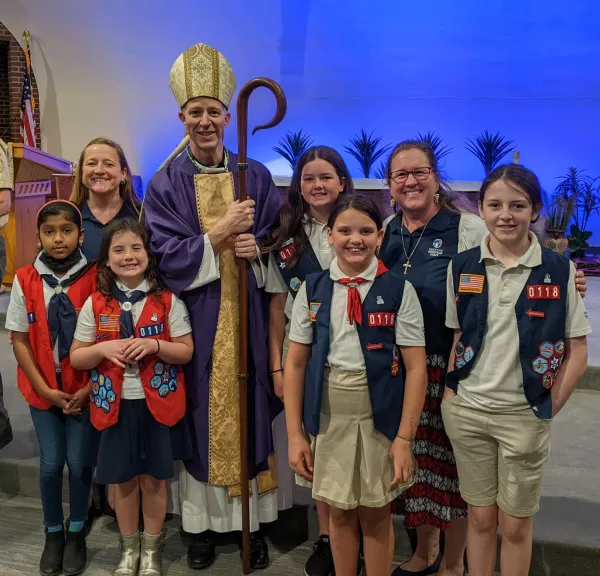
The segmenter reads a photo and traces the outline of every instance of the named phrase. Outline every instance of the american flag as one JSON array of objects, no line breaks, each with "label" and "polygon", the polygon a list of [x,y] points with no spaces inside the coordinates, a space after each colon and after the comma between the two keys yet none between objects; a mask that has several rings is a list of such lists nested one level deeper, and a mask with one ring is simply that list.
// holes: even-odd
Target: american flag
[{"label": "american flag", "polygon": [[21,142],[32,147],[36,147],[36,125],[33,111],[35,106],[31,91],[30,72],[31,71],[29,42],[25,51],[26,61],[26,68],[24,72],[24,78],[22,96],[20,111],[20,132]]},{"label": "american flag", "polygon": [[459,288],[459,292],[475,292],[479,293],[482,291],[484,280],[484,275],[462,274],[460,276]]},{"label": "american flag", "polygon": [[119,321],[120,319],[120,315],[102,315],[102,313],[99,317],[99,329],[103,331],[120,331],[120,325]]}]

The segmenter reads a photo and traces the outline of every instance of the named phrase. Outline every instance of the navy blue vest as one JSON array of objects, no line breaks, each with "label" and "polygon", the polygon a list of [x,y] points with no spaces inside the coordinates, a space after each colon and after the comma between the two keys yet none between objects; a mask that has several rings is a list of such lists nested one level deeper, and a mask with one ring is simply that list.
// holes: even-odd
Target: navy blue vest
[{"label": "navy blue vest", "polygon": [[441,209],[431,220],[424,232],[422,228],[410,234],[405,229],[404,242],[407,253],[412,256],[405,276],[403,264],[407,262],[402,243],[402,230],[401,215],[396,216],[387,224],[379,256],[387,268],[401,275],[413,285],[419,298],[423,312],[425,328],[427,354],[438,354],[447,359],[452,343],[453,334],[445,325],[446,303],[446,285],[448,264],[453,256],[458,253],[459,231],[461,216]]},{"label": "navy blue vest", "polygon": [[297,261],[292,268],[289,264],[297,250],[290,239],[289,244],[282,246],[282,248],[273,252],[274,258],[282,277],[288,288],[290,294],[295,298],[299,289],[304,281],[307,275],[311,273],[322,271],[322,268],[308,239],[304,243],[302,247],[302,251]]},{"label": "navy blue vest", "polygon": [[[376,278],[362,304],[362,325],[356,324],[365,360],[374,425],[375,429],[393,441],[397,435],[401,419],[404,395],[404,386],[399,351],[395,343],[395,320],[401,304],[404,290],[404,278],[393,272],[385,272]],[[314,437],[319,431],[324,373],[330,346],[329,336],[333,282],[328,271],[308,275],[306,279],[306,289],[311,319],[314,323],[313,341],[305,378],[303,421],[305,429]]]},{"label": "navy blue vest", "polygon": [[[519,353],[523,376],[524,393],[535,414],[542,419],[551,419],[552,410],[550,391],[564,356],[565,344],[566,306],[570,267],[569,261],[551,250],[542,247],[542,264],[533,268],[515,307],[519,336]],[[452,261],[454,290],[457,301],[457,309],[462,335],[455,348],[455,369],[447,374],[446,385],[456,392],[459,381],[468,377],[481,346],[487,322],[488,310],[488,285],[484,262],[480,262],[481,248],[475,248],[454,256]]]}]

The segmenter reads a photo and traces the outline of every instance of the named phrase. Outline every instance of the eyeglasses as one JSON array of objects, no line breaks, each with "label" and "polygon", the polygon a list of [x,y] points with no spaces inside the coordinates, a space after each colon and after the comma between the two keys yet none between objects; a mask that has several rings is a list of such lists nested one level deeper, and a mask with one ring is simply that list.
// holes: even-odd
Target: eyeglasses
[{"label": "eyeglasses", "polygon": [[389,174],[390,179],[397,183],[403,183],[407,181],[408,177],[412,174],[414,178],[418,181],[423,181],[427,179],[434,170],[430,167],[422,167],[411,171],[399,170],[395,172]]}]

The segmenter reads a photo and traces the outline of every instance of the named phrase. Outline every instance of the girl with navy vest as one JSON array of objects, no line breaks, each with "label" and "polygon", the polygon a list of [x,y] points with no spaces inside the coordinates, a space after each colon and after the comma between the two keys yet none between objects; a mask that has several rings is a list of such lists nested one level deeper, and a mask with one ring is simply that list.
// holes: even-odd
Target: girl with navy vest
[{"label": "girl with navy vest", "polygon": [[542,192],[537,176],[522,166],[510,164],[499,167],[489,174],[480,190],[479,210],[489,232],[478,247],[455,256],[448,269],[446,325],[455,330],[454,343],[442,406],[443,419],[455,453],[461,493],[469,508],[467,540],[470,573],[480,576],[493,576],[495,567],[498,525],[502,532],[501,569],[503,576],[526,576],[529,572],[532,544],[532,517],[538,511],[543,473],[549,453],[551,420],[565,405],[585,371],[587,363],[587,336],[591,331],[583,301],[575,287],[575,267],[569,260],[541,246],[528,226],[538,218],[542,205]]},{"label": "girl with navy vest", "polygon": [[[336,150],[326,146],[315,146],[307,150],[298,160],[287,193],[287,201],[279,214],[279,225],[272,242],[266,246],[270,251],[265,291],[271,294],[269,312],[269,344],[270,368],[276,394],[283,400],[283,368],[288,345],[288,334],[294,300],[308,273],[327,270],[335,254],[327,239],[327,221],[338,198],[354,193],[353,182],[344,160]],[[328,576],[334,571],[329,539],[329,505],[318,500],[316,505],[320,536],[305,566],[306,576]],[[287,435],[285,429],[285,417],[283,413],[274,421],[274,439],[279,460],[287,469]],[[279,504],[282,509],[292,507],[291,495],[293,480],[283,470],[279,480],[278,496],[284,501]],[[287,480],[288,491],[282,490]]]},{"label": "girl with navy vest", "polygon": [[[191,330],[185,306],[175,295],[163,288],[157,276],[156,262],[149,248],[149,237],[143,226],[131,218],[112,222],[105,230],[98,260],[98,290],[85,303],[80,314],[71,353],[73,366],[90,371],[90,419],[93,426],[89,448],[90,458],[97,467],[97,481],[102,484],[116,484],[115,509],[121,535],[121,559],[114,575],[119,576],[155,576],[161,574],[162,531],[167,505],[166,480],[174,476],[173,461],[191,458],[192,448],[186,416],[186,395],[181,365],[189,362],[193,353]],[[144,522],[144,534],[138,534],[140,499]]]},{"label": "girl with navy vest", "polygon": [[314,498],[330,505],[331,540],[336,574],[348,576],[356,573],[360,534],[362,528],[366,571],[369,576],[389,576],[393,548],[389,503],[411,484],[415,465],[411,450],[425,396],[426,370],[422,313],[414,289],[402,276],[389,271],[374,255],[383,235],[381,216],[375,203],[367,197],[352,196],[338,201],[328,219],[328,237],[337,254],[329,270],[308,275],[295,300],[290,331],[290,345],[285,368],[284,396],[289,443],[289,460],[294,471],[312,487]]},{"label": "girl with navy vest", "polygon": [[[80,249],[83,240],[82,219],[78,208],[71,202],[56,200],[44,205],[37,216],[39,254],[34,263],[18,270],[15,277],[6,319],[6,328],[12,330],[13,349],[18,365],[17,385],[29,406],[40,449],[40,484],[46,539],[40,562],[40,574],[52,576],[64,571],[66,575],[80,574],[86,566],[85,524],[93,470],[83,463],[88,396],[87,373],[74,369],[69,360],[69,351],[73,338],[78,312],[95,288],[96,269],[89,264]],[[69,470],[69,492],[70,514],[66,536],[63,528],[62,485],[65,460]]]}]

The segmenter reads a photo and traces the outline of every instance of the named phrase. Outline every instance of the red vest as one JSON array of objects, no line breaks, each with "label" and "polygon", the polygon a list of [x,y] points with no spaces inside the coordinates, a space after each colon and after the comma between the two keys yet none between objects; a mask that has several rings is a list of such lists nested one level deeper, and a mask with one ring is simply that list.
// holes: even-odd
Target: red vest
[{"label": "red vest", "polygon": [[[163,361],[156,355],[145,356],[138,364],[141,380],[148,408],[156,421],[170,427],[174,426],[184,416],[186,409],[186,396],[182,366],[171,365]],[[103,430],[117,423],[123,382],[124,370],[105,358],[90,373],[91,390],[90,415],[91,421],[96,429]],[[136,338],[148,338],[169,341],[168,319],[172,301],[172,294],[166,290],[160,297],[151,296],[147,298],[135,328]],[[120,309],[118,301],[112,297],[107,297],[96,291],[92,296],[92,305],[97,328],[97,342],[120,339],[120,327],[119,323]]]},{"label": "red vest", "polygon": [[[47,310],[45,305],[43,280],[32,264],[18,270],[16,274],[25,297],[25,304],[29,325],[29,341],[38,369],[51,389],[58,389],[51,337],[47,316]],[[92,266],[68,287],[67,295],[78,314],[86,300],[96,289],[96,266]],[[88,375],[86,371],[75,370],[71,367],[68,355],[60,361],[61,368],[62,390],[72,395],[87,384]],[[50,408],[51,404],[40,397],[22,369],[18,366],[17,373],[18,387],[27,403],[35,408],[46,410]]]}]

